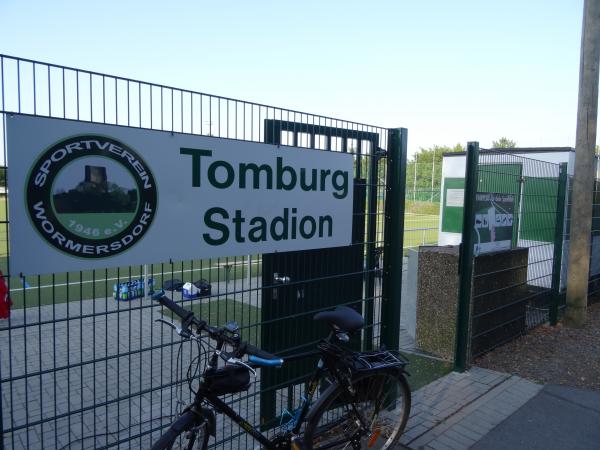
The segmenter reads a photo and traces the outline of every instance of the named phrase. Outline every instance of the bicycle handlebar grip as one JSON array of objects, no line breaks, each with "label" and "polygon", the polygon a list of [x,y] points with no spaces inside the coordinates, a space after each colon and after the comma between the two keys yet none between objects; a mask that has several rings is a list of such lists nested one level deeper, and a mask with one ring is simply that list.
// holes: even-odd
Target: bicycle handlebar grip
[{"label": "bicycle handlebar grip", "polygon": [[258,366],[275,367],[280,367],[284,364],[284,360],[280,358],[276,359],[266,359],[262,358],[252,355],[250,355],[248,359],[249,362]]},{"label": "bicycle handlebar grip", "polygon": [[261,349],[250,344],[246,344],[246,346],[245,350],[247,354],[256,356],[263,359],[268,360],[279,360],[280,358],[275,355],[272,354]]},{"label": "bicycle handlebar grip", "polygon": [[164,295],[158,299],[157,299],[161,304],[170,310],[175,314],[181,318],[182,323],[184,323],[190,319],[194,315],[192,311],[187,310],[176,303]]}]

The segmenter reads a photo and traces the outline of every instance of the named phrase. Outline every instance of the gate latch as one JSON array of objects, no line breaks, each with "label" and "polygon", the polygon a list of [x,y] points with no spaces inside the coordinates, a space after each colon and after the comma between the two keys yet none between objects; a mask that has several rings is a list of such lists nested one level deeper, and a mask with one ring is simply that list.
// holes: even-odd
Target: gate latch
[{"label": "gate latch", "polygon": [[374,153],[374,156],[381,158],[382,157],[386,157],[388,153],[386,149],[379,147],[377,147]]},{"label": "gate latch", "polygon": [[278,273],[274,273],[274,282],[277,283],[281,284],[285,284],[290,282],[290,277],[282,275],[280,277]]}]

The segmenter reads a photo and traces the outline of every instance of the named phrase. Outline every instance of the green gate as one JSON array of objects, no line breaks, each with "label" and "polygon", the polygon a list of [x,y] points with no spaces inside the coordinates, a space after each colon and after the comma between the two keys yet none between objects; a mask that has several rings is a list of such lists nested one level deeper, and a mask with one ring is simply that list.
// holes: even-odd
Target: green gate
[{"label": "green gate", "polygon": [[[361,177],[368,171],[378,172],[379,156],[372,157],[372,149],[379,149],[379,136],[374,133],[353,131],[341,128],[317,127],[293,122],[267,121],[267,143],[280,145],[282,132],[290,133],[290,137],[297,143],[299,134],[304,134],[310,143],[317,142],[317,135],[325,136],[324,150],[331,151],[332,138],[338,138],[342,152],[355,151],[355,171],[353,203],[352,246],[303,251],[263,254],[262,263],[262,314],[261,341],[267,351],[282,355],[310,351],[327,332],[326,327],[313,322],[312,317],[315,313],[341,305],[351,306],[363,314],[363,303],[367,326],[372,329],[374,320],[372,302],[363,302],[363,288],[365,298],[375,298],[375,273],[363,271],[370,264],[364,257],[374,252],[375,240],[369,241],[367,236],[375,237],[376,220],[369,221],[366,211],[367,204],[376,208],[377,189],[369,188],[369,201],[367,202],[367,180]],[[293,386],[302,384],[310,375],[316,364],[316,358],[291,362],[279,371],[266,371],[261,377],[261,423],[266,426],[278,417],[276,394],[277,389],[286,389],[286,409],[291,410],[295,401]],[[356,349],[361,346],[361,336],[355,336],[352,343]],[[348,145],[351,140],[357,143],[356,149]],[[372,332],[364,341],[372,342]]]}]

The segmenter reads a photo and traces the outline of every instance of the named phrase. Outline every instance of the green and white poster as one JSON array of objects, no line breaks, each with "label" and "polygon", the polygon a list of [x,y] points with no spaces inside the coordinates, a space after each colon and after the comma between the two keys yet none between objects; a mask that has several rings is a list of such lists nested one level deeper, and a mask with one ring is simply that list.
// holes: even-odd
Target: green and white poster
[{"label": "green and white poster", "polygon": [[512,248],[514,219],[515,199],[515,194],[510,194],[479,192],[476,194],[475,209],[475,255],[509,249]]}]

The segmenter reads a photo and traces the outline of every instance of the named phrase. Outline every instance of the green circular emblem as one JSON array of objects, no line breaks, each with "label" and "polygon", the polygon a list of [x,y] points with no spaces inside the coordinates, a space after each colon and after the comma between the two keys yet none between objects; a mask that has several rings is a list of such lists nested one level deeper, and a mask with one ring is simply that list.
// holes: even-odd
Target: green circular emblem
[{"label": "green circular emblem", "polygon": [[132,247],[142,238],[151,224],[156,212],[157,202],[157,191],[154,177],[146,164],[136,152],[121,142],[104,136],[92,135],[82,135],[63,140],[53,145],[36,161],[27,180],[26,197],[27,208],[32,222],[44,239],[60,250],[73,255],[89,258],[101,258],[115,255]]}]

